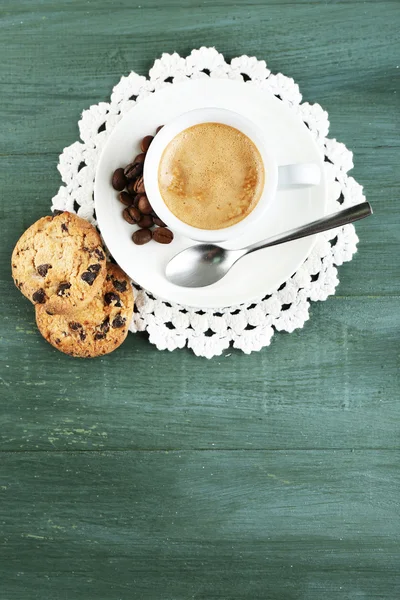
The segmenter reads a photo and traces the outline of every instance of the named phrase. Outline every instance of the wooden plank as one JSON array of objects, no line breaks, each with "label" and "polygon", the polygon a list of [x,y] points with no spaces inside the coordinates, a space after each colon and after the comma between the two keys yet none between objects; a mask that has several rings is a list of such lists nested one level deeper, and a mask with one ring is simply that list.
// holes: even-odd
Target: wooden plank
[{"label": "wooden plank", "polygon": [[[35,6],[28,0],[21,0],[16,7],[12,0],[3,0],[2,5],[2,9],[6,15],[29,14],[33,14],[38,11],[45,11],[56,13],[66,9],[70,12],[74,11],[83,12],[85,15],[90,13],[90,7],[83,5],[77,0],[66,0],[62,8],[55,0],[42,0]],[[189,6],[191,4],[196,5],[193,1],[186,2],[183,0],[146,0],[146,2],[139,6],[132,5],[128,0],[121,0],[116,8],[124,10],[128,8],[142,12],[147,10],[151,10],[163,7],[167,7],[171,10]],[[248,8],[267,6],[275,6],[292,7],[299,4],[302,8],[306,5],[319,8],[325,4],[327,0],[242,0],[241,6]],[[239,7],[238,5],[232,5],[231,0],[202,0],[201,5],[205,7],[217,7],[221,9],[225,7],[232,9]],[[358,3],[363,6],[376,3],[376,0],[329,0],[329,4],[337,6],[341,9],[343,4],[348,5],[350,4],[355,7]],[[100,0],[96,7],[96,11],[104,11],[106,15],[110,15],[106,0]],[[384,4],[396,4],[398,0],[384,0]]]},{"label": "wooden plank", "polygon": [[[194,47],[218,44],[218,49],[230,57],[246,53],[266,59],[271,69],[295,77],[307,101],[319,102],[329,110],[333,125],[333,133],[358,152],[359,147],[398,144],[397,94],[399,90],[398,64],[399,48],[398,28],[399,10],[397,2],[382,1],[367,4],[368,10],[360,10],[360,3],[307,2],[294,8],[292,3],[242,3],[224,9],[225,3],[195,3],[157,2],[137,7],[122,2],[112,8],[112,19],[108,0],[96,1],[96,10],[75,0],[65,8],[65,3],[43,2],[36,6],[31,2],[9,7],[0,24],[5,58],[0,67],[3,100],[1,110],[7,119],[1,153],[57,151],[76,140],[76,123],[82,110],[91,104],[108,100],[111,90],[122,74],[133,70],[146,75],[154,59],[164,52],[178,50],[183,55]],[[279,35],[283,26],[286,35]]]},{"label": "wooden plank", "polygon": [[387,451],[285,452],[139,452],[2,454],[0,519],[3,541],[0,547],[0,568],[3,598],[10,600],[46,598],[82,600],[120,598],[185,600],[189,598],[203,599],[346,600],[398,600],[400,590],[398,497],[400,453]]},{"label": "wooden plank", "polygon": [[327,448],[397,448],[399,444],[399,418],[400,360],[398,343],[400,330],[400,298],[336,298],[313,305],[310,320],[303,329],[288,335],[277,333],[271,346],[249,357],[231,349],[212,361],[197,358],[189,351],[159,352],[141,335],[130,335],[122,347],[110,356],[83,363],[61,354],[47,344],[36,330],[32,306],[16,292],[4,316],[0,352],[3,357],[1,446],[3,450],[127,449],[236,448],[296,449]]}]

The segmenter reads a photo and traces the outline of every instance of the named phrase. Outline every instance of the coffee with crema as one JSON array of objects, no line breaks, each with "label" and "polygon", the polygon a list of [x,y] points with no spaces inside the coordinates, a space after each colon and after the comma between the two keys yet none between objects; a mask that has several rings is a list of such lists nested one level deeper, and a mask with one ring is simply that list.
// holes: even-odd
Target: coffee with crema
[{"label": "coffee with crema", "polygon": [[239,222],[249,215],[258,203],[263,190],[265,173],[262,158],[256,146],[245,134],[230,126],[218,123],[209,122],[193,126],[183,131],[173,138],[164,151],[159,165],[158,182],[161,195],[166,205],[173,214],[183,222],[193,227],[209,230],[223,229]]}]

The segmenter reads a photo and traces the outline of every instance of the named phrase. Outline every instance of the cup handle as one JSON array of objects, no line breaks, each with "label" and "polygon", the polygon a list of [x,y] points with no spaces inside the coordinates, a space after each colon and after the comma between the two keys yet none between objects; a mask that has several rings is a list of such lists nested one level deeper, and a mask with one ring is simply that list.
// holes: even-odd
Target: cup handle
[{"label": "cup handle", "polygon": [[278,168],[278,186],[280,189],[285,188],[302,188],[319,184],[321,179],[321,174],[320,167],[314,163],[300,163],[298,164],[292,164],[280,166]]}]

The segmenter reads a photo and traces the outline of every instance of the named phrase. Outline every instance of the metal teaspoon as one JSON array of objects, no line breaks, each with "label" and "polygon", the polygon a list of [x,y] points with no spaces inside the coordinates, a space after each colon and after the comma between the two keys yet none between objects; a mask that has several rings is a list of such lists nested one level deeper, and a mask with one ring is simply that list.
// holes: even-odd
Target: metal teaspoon
[{"label": "metal teaspoon", "polygon": [[270,247],[319,233],[345,225],[364,218],[372,214],[372,208],[367,201],[283,233],[241,249],[233,250],[228,250],[212,244],[199,244],[188,248],[179,253],[170,260],[166,267],[166,277],[171,283],[184,287],[204,287],[215,283],[225,276],[234,264],[244,256],[258,250]]}]

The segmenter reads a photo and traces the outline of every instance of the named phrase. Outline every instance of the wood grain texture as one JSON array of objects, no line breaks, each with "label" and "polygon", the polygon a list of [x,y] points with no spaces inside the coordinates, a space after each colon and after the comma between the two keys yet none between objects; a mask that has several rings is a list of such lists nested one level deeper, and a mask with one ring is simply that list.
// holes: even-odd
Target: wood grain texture
[{"label": "wood grain texture", "polygon": [[[197,358],[189,352],[156,354],[143,335],[130,336],[118,352],[85,365],[54,350],[42,339],[35,326],[32,308],[27,300],[4,321],[3,329],[8,348],[1,346],[6,362],[2,384],[4,395],[2,407],[5,418],[1,428],[1,445],[4,450],[20,450],[185,449],[221,449],[260,448],[264,449],[363,448],[398,448],[399,422],[398,391],[400,387],[400,363],[398,338],[400,327],[400,299],[384,298],[343,299],[334,297],[330,301],[313,305],[311,318],[304,329],[290,334],[277,334],[270,348],[249,357],[233,350],[212,361]],[[30,356],[38,356],[32,365]],[[20,360],[12,360],[17,353]]]},{"label": "wood grain texture", "polygon": [[400,482],[398,468],[400,453],[387,451],[285,452],[245,451],[229,452],[138,452],[5,454],[2,459],[8,473],[1,488],[0,515],[4,530],[4,542],[0,550],[3,589],[7,591],[6,600],[46,598],[78,600],[120,598],[226,599],[273,598],[277,600],[353,600],[358,598],[395,599],[399,589],[398,506],[395,500]]},{"label": "wood grain texture", "polygon": [[[225,0],[174,0],[108,1],[2,0],[0,8],[0,74],[2,134],[0,138],[0,293],[2,308],[0,347],[0,600],[189,600],[378,600],[397,600],[400,596],[399,564],[400,284],[399,138],[400,126],[400,5],[398,1],[243,0],[238,4]],[[295,78],[306,102],[318,102],[330,113],[330,133],[354,151],[354,174],[375,209],[374,217],[358,224],[359,250],[353,261],[340,267],[338,294],[323,303],[313,303],[305,328],[289,335],[277,333],[270,347],[250,356],[231,350],[210,361],[194,357],[190,351],[157,352],[142,335],[131,336],[114,355],[83,363],[56,352],[37,334],[31,305],[18,293],[11,280],[9,260],[13,246],[24,229],[47,212],[60,183],[56,168],[60,151],[78,139],[79,114],[91,104],[108,100],[113,85],[132,69],[144,75],[163,51],[185,53],[202,45],[215,45],[228,59],[244,53],[266,59],[270,69]]]}]

